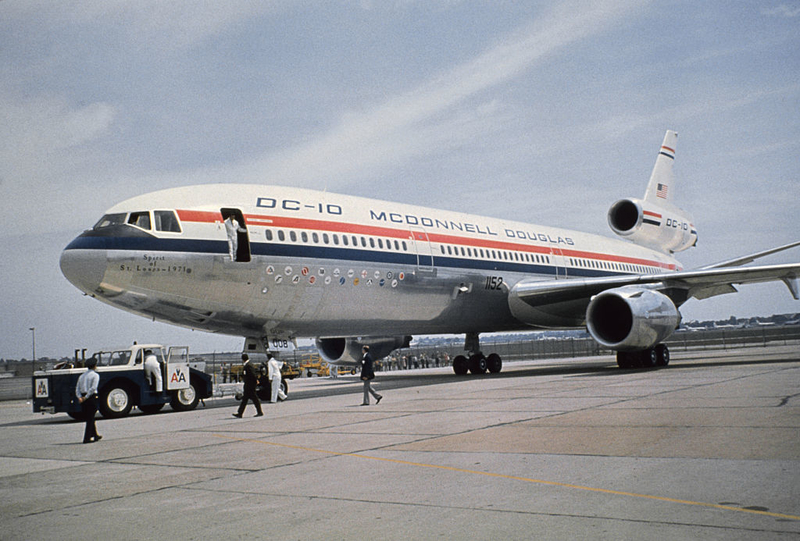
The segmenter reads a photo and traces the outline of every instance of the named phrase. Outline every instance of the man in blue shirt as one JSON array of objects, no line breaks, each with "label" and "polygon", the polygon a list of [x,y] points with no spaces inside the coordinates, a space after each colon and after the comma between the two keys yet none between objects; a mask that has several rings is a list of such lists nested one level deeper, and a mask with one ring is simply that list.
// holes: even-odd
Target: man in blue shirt
[{"label": "man in blue shirt", "polygon": [[97,409],[97,395],[99,380],[99,375],[95,370],[97,362],[95,358],[91,358],[86,361],[88,370],[79,377],[76,387],[76,395],[81,406],[82,414],[86,422],[83,443],[90,443],[99,441],[102,437],[96,433],[95,416]]}]

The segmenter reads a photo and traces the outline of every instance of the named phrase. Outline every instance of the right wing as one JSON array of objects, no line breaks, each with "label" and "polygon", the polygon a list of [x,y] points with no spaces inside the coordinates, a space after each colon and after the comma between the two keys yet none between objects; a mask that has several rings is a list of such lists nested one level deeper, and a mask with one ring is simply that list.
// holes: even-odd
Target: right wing
[{"label": "right wing", "polygon": [[524,279],[513,286],[509,292],[509,302],[513,309],[523,303],[532,308],[543,309],[548,312],[555,312],[573,321],[584,317],[586,307],[593,297],[607,290],[631,286],[660,292],[672,299],[677,307],[691,298],[704,299],[723,294],[737,292],[735,285],[776,281],[783,281],[794,298],[800,300],[798,281],[800,274],[800,263],[748,267],[734,266],[800,245],[796,242],[770,250],[694,270],[668,273],[639,275],[620,275],[596,278],[557,280]]}]

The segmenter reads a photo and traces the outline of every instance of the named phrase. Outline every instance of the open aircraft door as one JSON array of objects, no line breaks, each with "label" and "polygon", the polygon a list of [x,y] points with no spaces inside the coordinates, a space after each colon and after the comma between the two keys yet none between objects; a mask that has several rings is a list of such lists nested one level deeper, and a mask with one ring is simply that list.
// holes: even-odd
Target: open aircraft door
[{"label": "open aircraft door", "polygon": [[555,269],[555,275],[556,279],[567,279],[567,271],[566,260],[560,248],[551,248],[551,255],[550,253],[551,262]]},{"label": "open aircraft door", "polygon": [[433,252],[429,237],[426,231],[421,228],[416,228],[412,227],[410,230],[411,239],[417,256],[417,269],[425,271],[433,271]]},{"label": "open aircraft door", "polygon": [[241,228],[237,233],[237,247],[235,257],[235,262],[249,262],[251,259],[251,255],[249,237],[248,227],[243,214],[240,209],[232,208],[221,208],[220,212],[222,216],[223,222],[230,216],[233,216]]}]

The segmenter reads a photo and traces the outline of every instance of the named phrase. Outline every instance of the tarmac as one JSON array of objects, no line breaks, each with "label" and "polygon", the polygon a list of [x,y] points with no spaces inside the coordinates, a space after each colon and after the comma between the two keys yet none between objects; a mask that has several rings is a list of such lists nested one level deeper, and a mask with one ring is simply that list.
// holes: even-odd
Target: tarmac
[{"label": "tarmac", "polygon": [[133,414],[121,420],[97,420],[102,442],[81,445],[83,426],[64,415],[35,415],[26,401],[0,402],[0,539],[391,539],[694,539],[800,539],[800,346],[718,351],[672,352],[671,366],[658,370],[619,370],[612,356],[508,363],[500,375],[454,376],[449,368],[379,373],[374,385],[384,397],[379,405],[361,406],[362,389],[357,377],[292,380],[287,402],[264,405],[265,416],[256,419],[251,405],[242,420],[231,417],[238,403],[232,398],[211,399],[190,413]]}]

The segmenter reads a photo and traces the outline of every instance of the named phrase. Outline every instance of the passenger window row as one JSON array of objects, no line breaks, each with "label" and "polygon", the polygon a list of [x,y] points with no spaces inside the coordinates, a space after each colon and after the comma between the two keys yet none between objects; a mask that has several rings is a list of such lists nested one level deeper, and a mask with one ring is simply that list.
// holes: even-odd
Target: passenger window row
[{"label": "passenger window row", "polygon": [[387,239],[379,237],[371,237],[323,232],[322,233],[290,230],[288,234],[282,229],[273,230],[269,227],[265,231],[266,240],[271,242],[276,239],[280,242],[286,242],[308,244],[320,244],[358,248],[358,247],[390,251],[407,252],[408,248],[407,240]]},{"label": "passenger window row", "polygon": [[499,250],[494,250],[442,244],[440,248],[442,254],[459,257],[463,257],[510,261],[527,263],[550,264],[550,257],[546,255],[534,254],[523,252]]},{"label": "passenger window row", "polygon": [[640,265],[618,263],[614,263],[589,259],[570,258],[570,264],[574,267],[578,267],[594,269],[599,269],[642,274],[654,274],[658,272],[657,268]]}]

